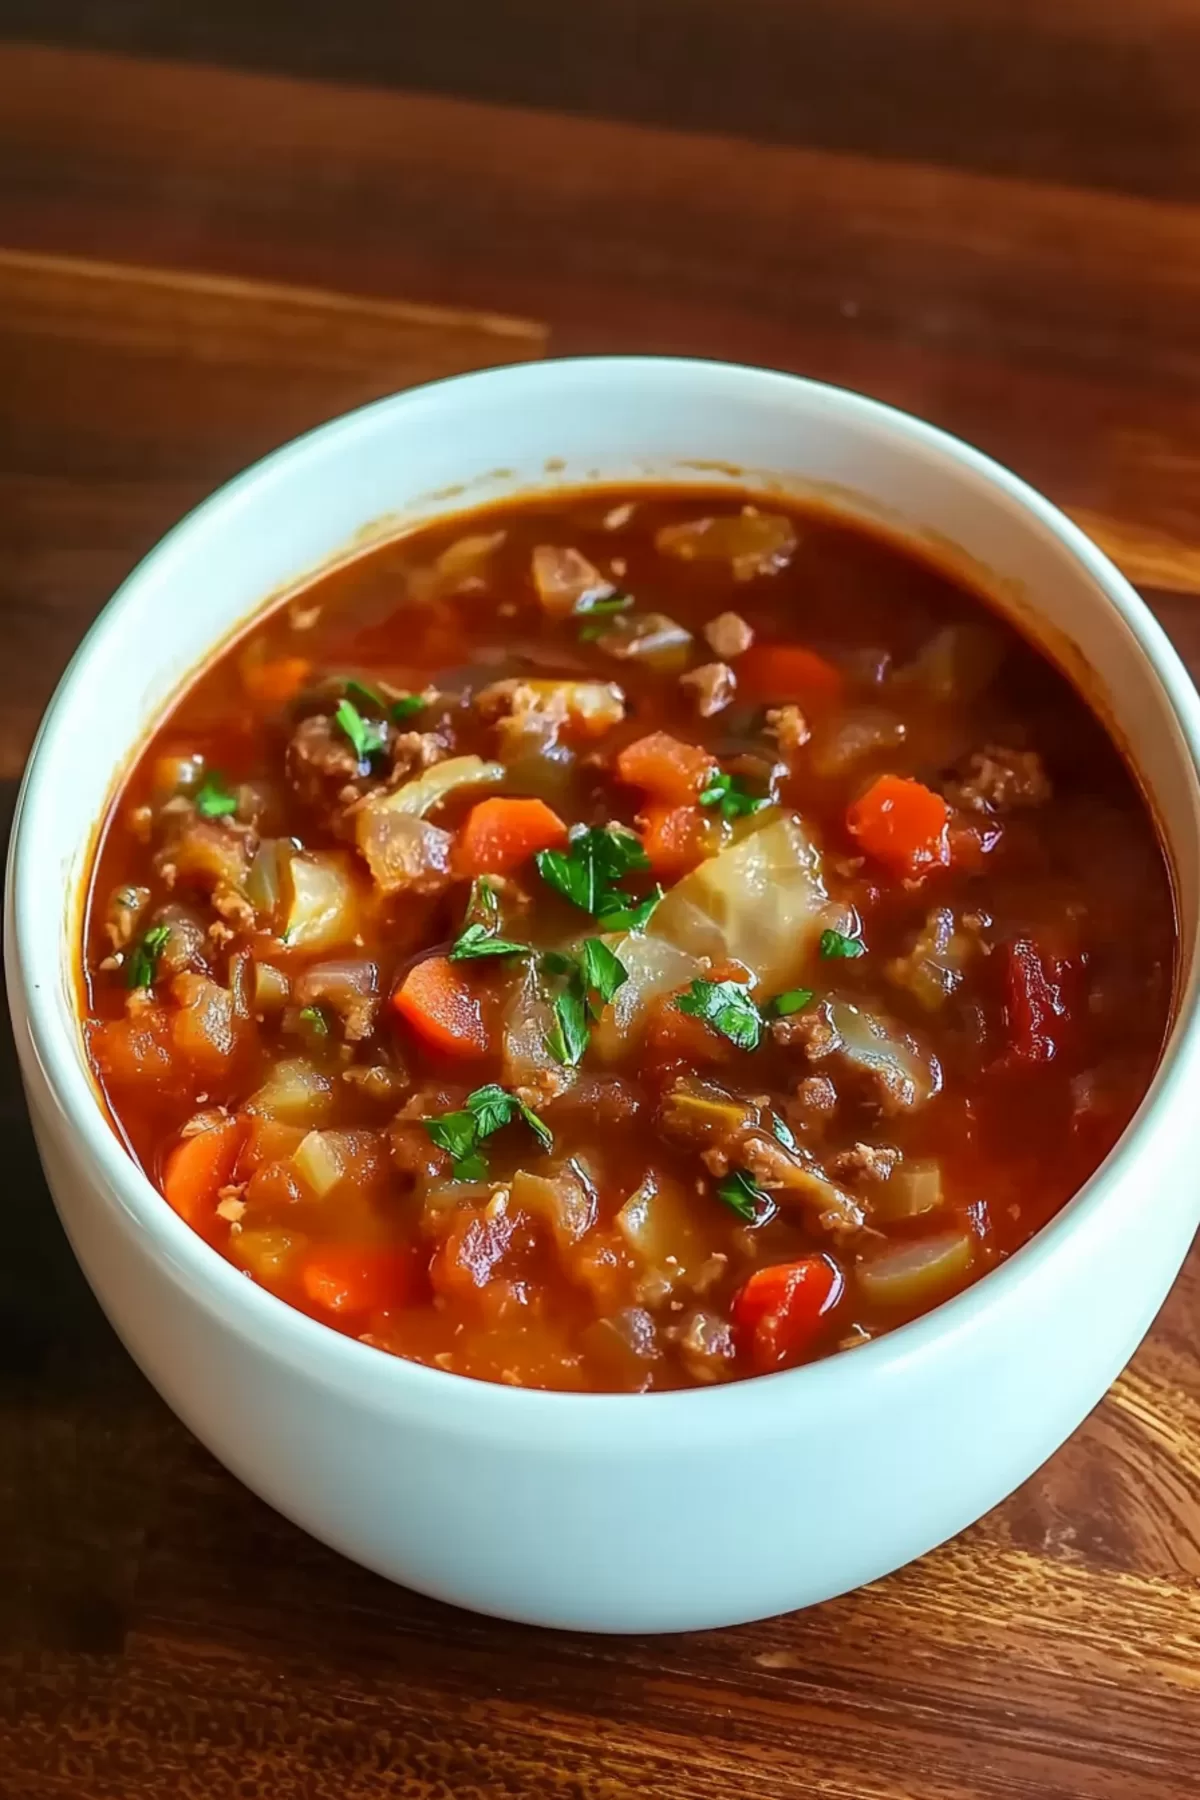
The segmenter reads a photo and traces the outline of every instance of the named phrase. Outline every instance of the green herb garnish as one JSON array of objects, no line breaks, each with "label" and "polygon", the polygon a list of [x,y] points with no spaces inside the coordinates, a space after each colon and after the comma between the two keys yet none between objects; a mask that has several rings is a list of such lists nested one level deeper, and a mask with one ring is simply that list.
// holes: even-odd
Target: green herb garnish
[{"label": "green herb garnish", "polygon": [[566,851],[541,851],[535,859],[540,875],[550,886],[582,910],[596,916],[606,930],[636,929],[643,926],[662,897],[661,887],[640,901],[633,898],[615,885],[627,875],[649,869],[649,859],[639,839],[632,832],[614,825],[580,830],[574,834]]},{"label": "green herb garnish", "polygon": [[555,1022],[546,1039],[546,1047],[555,1060],[565,1067],[577,1067],[587,1049],[589,1038],[587,999],[583,976],[576,966],[567,979],[566,985],[553,1002]]},{"label": "green herb garnish", "polygon": [[388,707],[389,716],[395,723],[400,723],[410,718],[423,709],[426,704],[424,696],[415,694],[408,694],[397,697]]},{"label": "green herb garnish", "polygon": [[798,1147],[796,1138],[787,1124],[778,1114],[772,1114],[771,1121],[771,1129],[778,1141],[787,1149],[791,1151],[796,1151]]},{"label": "green herb garnish", "polygon": [[530,954],[530,947],[492,934],[487,926],[480,924],[472,924],[463,931],[455,942],[450,952],[449,960],[456,961],[502,956]]},{"label": "green herb garnish", "polygon": [[357,755],[360,765],[369,765],[373,757],[382,753],[386,747],[386,728],[377,721],[364,719],[352,701],[344,698],[339,702],[335,714],[336,721],[349,740]]},{"label": "green herb garnish", "polygon": [[131,955],[127,970],[127,984],[130,989],[152,989],[156,977],[159,960],[170,936],[170,927],[164,923],[148,929]]},{"label": "green herb garnish", "polygon": [[747,1050],[757,1049],[762,1033],[762,1020],[758,1008],[744,985],[730,981],[714,982],[698,979],[693,981],[687,992],[677,997],[673,1003],[677,1010],[700,1019],[710,1025],[738,1047]]},{"label": "green herb garnish", "polygon": [[423,1121],[425,1129],[434,1144],[446,1151],[453,1159],[453,1174],[456,1179],[472,1182],[485,1179],[488,1172],[487,1158],[481,1148],[483,1141],[497,1131],[519,1118],[527,1124],[544,1150],[549,1151],[553,1145],[552,1133],[542,1120],[518,1098],[496,1084],[489,1084],[468,1095],[463,1109]]},{"label": "green herb garnish", "polygon": [[380,712],[387,711],[387,702],[380,692],[355,678],[347,678],[343,683],[344,696],[349,700],[360,705],[365,705]]},{"label": "green herb garnish", "polygon": [[738,1169],[716,1185],[717,1196],[746,1223],[758,1223],[775,1210],[769,1196],[746,1171]]},{"label": "green herb garnish", "polygon": [[322,1009],[315,1004],[302,1008],[298,1016],[300,1022],[314,1034],[318,1036],[324,1037],[329,1035],[329,1023]]},{"label": "green herb garnish", "polygon": [[751,795],[738,777],[718,769],[709,779],[699,798],[701,806],[717,808],[726,820],[732,820],[755,813],[770,803],[769,797]]},{"label": "green herb garnish", "polygon": [[194,796],[194,804],[198,812],[205,817],[213,818],[231,815],[236,812],[238,803],[237,796],[225,786],[222,778],[214,772],[207,775]]},{"label": "green herb garnish", "polygon": [[583,619],[578,631],[578,638],[581,643],[593,642],[604,636],[609,628],[608,621],[615,615],[626,612],[633,607],[634,601],[631,595],[622,592],[590,599],[585,594],[576,609],[576,616]]},{"label": "green herb garnish", "polygon": [[598,993],[603,1004],[609,1003],[617,991],[628,978],[627,971],[617,956],[599,938],[589,938],[583,942],[581,962],[583,978],[587,988]]},{"label": "green herb garnish", "polygon": [[855,959],[865,954],[866,946],[862,941],[832,929],[828,929],[822,932],[819,943],[819,952],[821,957],[827,959]]},{"label": "green herb garnish", "polygon": [[780,1018],[789,1016],[803,1009],[813,998],[813,990],[798,988],[783,992],[770,1001],[764,1011],[768,1016]]}]

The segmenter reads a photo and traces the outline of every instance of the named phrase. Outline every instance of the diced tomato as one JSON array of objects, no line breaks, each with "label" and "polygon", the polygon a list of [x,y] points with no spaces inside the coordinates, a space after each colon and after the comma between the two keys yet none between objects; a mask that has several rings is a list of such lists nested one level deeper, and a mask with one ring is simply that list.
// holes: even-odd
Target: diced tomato
[{"label": "diced tomato", "polygon": [[215,1210],[220,1189],[231,1183],[239,1151],[247,1131],[247,1120],[231,1117],[180,1140],[169,1154],[164,1168],[162,1191],[169,1204],[189,1225],[198,1225]]},{"label": "diced tomato", "polygon": [[653,799],[671,806],[683,806],[696,801],[718,766],[711,754],[697,746],[684,743],[665,732],[657,731],[626,746],[617,756],[617,771],[622,781],[643,791]]},{"label": "diced tomato", "polygon": [[416,964],[393,993],[391,1002],[396,1011],[429,1047],[450,1056],[466,1059],[486,1056],[491,1048],[491,1035],[469,973],[444,957],[432,957]]},{"label": "diced tomato", "polygon": [[711,813],[695,805],[676,806],[652,804],[638,816],[642,839],[654,876],[668,880],[676,879],[689,872],[720,846],[720,821]]},{"label": "diced tomato", "polygon": [[755,1373],[768,1373],[801,1353],[815,1338],[826,1315],[837,1304],[845,1284],[839,1267],[825,1255],[810,1255],[796,1262],[758,1269],[734,1296],[732,1315],[743,1353],[749,1358]]},{"label": "diced tomato", "polygon": [[644,1041],[644,1063],[660,1073],[677,1066],[698,1067],[726,1065],[740,1054],[734,1045],[700,1018],[682,1012],[674,1005],[674,996],[652,1002],[647,1010],[647,1023]]},{"label": "diced tomato", "polygon": [[800,645],[757,644],[737,660],[738,693],[743,698],[756,702],[798,703],[812,707],[837,704],[844,691],[844,677],[836,667],[811,649]]},{"label": "diced tomato", "polygon": [[1071,1028],[1070,990],[1077,978],[1078,968],[1070,959],[1021,936],[1005,946],[1005,1017],[1009,1040],[1009,1059],[1018,1063],[1037,1065],[1051,1061],[1061,1052]]},{"label": "diced tomato", "polygon": [[936,866],[948,866],[950,859],[948,830],[950,815],[945,799],[916,780],[889,774],[879,777],[848,810],[847,827],[862,849],[897,875],[913,878]]},{"label": "diced tomato", "polygon": [[509,873],[540,851],[564,847],[568,840],[567,827],[552,809],[538,798],[492,797],[473,806],[460,831],[454,853],[455,872],[465,877]]},{"label": "diced tomato", "polygon": [[245,691],[252,700],[264,708],[282,707],[291,701],[312,675],[312,664],[305,658],[290,656],[262,662],[243,661],[242,680]]},{"label": "diced tomato", "polygon": [[404,1248],[333,1243],[315,1248],[306,1255],[301,1274],[301,1284],[311,1304],[341,1319],[351,1315],[365,1315],[403,1304],[412,1294],[415,1263],[411,1252]]}]

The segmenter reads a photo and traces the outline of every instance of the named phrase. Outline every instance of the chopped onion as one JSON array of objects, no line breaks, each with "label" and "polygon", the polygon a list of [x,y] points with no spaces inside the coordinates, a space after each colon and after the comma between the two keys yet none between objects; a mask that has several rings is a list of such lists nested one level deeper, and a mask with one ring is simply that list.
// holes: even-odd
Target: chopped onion
[{"label": "chopped onion", "polygon": [[168,935],[158,958],[158,971],[160,975],[175,974],[187,969],[206,971],[209,942],[205,926],[200,917],[182,904],[172,903],[161,908],[154,915],[153,923],[157,926],[168,926]]},{"label": "chopped onion", "polygon": [[552,1175],[538,1176],[518,1169],[510,1187],[513,1208],[529,1213],[550,1227],[560,1250],[574,1243],[590,1229],[596,1218],[596,1196],[594,1190],[574,1167],[564,1167]]},{"label": "chopped onion", "polygon": [[700,1203],[680,1182],[651,1170],[615,1216],[616,1229],[639,1261],[639,1298],[655,1306],[679,1290],[689,1286],[728,1240],[727,1225],[719,1207]]},{"label": "chopped onion", "polygon": [[877,1305],[908,1310],[929,1306],[956,1287],[970,1271],[974,1255],[974,1238],[967,1229],[956,1229],[914,1241],[894,1244],[857,1263],[855,1274],[861,1296]]},{"label": "chopped onion", "polygon": [[285,865],[294,853],[295,847],[289,839],[264,839],[259,845],[252,860],[246,886],[247,895],[261,921],[273,926],[278,916]]},{"label": "chopped onion", "polygon": [[631,613],[614,615],[598,642],[600,650],[621,659],[633,660],[659,673],[669,674],[682,670],[688,661],[694,641],[692,634],[668,616],[657,612]]},{"label": "chopped onion", "polygon": [[392,792],[370,797],[363,810],[409,815],[422,819],[454,793],[463,790],[496,785],[504,780],[505,770],[502,764],[492,761],[486,762],[476,754],[445,759],[433,765]]},{"label": "chopped onion", "polygon": [[919,1216],[942,1207],[944,1197],[941,1168],[936,1159],[903,1163],[893,1171],[886,1183],[880,1187],[871,1202],[871,1217],[891,1220]]},{"label": "chopped onion", "polygon": [[968,934],[957,931],[955,915],[949,907],[932,909],[911,949],[904,957],[894,959],[886,965],[888,980],[910,992],[927,1011],[938,1011],[962,981],[964,966],[977,947],[976,943]]},{"label": "chopped onion", "polygon": [[358,898],[354,882],[341,857],[330,853],[294,852],[288,859],[282,895],[287,909],[283,937],[289,948],[311,951],[333,948],[352,939],[358,930]]},{"label": "chopped onion", "polygon": [[287,976],[275,966],[256,960],[254,967],[254,1005],[257,1012],[277,1012],[287,1005],[290,994],[290,986]]},{"label": "chopped onion", "polygon": [[324,1198],[342,1179],[345,1173],[344,1146],[340,1133],[313,1130],[306,1135],[293,1155],[293,1163],[297,1171],[308,1186],[318,1198]]},{"label": "chopped onion", "polygon": [[248,1101],[248,1110],[289,1124],[314,1126],[328,1118],[333,1106],[334,1094],[332,1078],[304,1059],[292,1058],[277,1062],[269,1073],[267,1081]]},{"label": "chopped onion", "polygon": [[324,1001],[340,1012],[344,1012],[357,1000],[375,996],[379,990],[379,967],[374,961],[364,958],[345,958],[313,964],[300,975],[295,986],[295,999],[301,1007]]},{"label": "chopped onion", "polygon": [[602,1359],[617,1375],[631,1385],[642,1386],[648,1378],[650,1366],[660,1355],[655,1320],[644,1307],[630,1307],[593,1322],[583,1332],[582,1341],[589,1355]]},{"label": "chopped onion", "polygon": [[408,890],[415,893],[435,892],[444,885],[449,873],[454,839],[452,834],[426,820],[368,801],[357,816],[356,835],[358,848],[366,861],[375,884],[386,895]]},{"label": "chopped onion", "polygon": [[788,564],[798,543],[794,524],[786,515],[761,512],[749,506],[739,513],[705,517],[659,528],[654,541],[659,552],[686,561],[729,563],[735,579],[741,581],[777,572]]},{"label": "chopped onion", "polygon": [[797,820],[772,808],[754,816],[739,839],[716,856],[708,859],[673,887],[651,917],[647,933],[671,943],[695,957],[741,963],[768,996],[796,985],[800,976],[811,968],[822,930],[833,924],[818,851]]},{"label": "chopped onion", "polygon": [[849,1064],[877,1078],[885,1111],[894,1112],[921,1106],[940,1090],[942,1078],[940,1065],[932,1054],[923,1050],[909,1034],[901,1032],[866,1010],[846,1002],[836,1001],[825,1004],[825,1012],[840,1041],[840,1052]]}]

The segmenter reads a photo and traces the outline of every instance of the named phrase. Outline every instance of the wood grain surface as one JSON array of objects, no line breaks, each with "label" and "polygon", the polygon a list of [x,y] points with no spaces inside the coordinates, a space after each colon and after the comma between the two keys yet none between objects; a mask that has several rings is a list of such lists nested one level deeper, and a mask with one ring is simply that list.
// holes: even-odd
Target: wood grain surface
[{"label": "wood grain surface", "polygon": [[[227,474],[316,419],[425,376],[552,351],[650,348],[757,359],[847,382],[960,430],[1066,504],[1123,564],[1200,671],[1200,20],[1189,0],[895,3],[680,0],[571,9],[451,0],[417,22],[376,4],[178,8],[0,0],[0,32],[178,56],[174,63],[21,42],[0,43],[0,778],[9,801],[42,704],[84,627],[132,563],[177,516]],[[1132,1366],[1075,1437],[1016,1496],[955,1542],[872,1588],[801,1615],[735,1631],[652,1641],[558,1636],[469,1617],[386,1585],[319,1547],[248,1495],[177,1424],[121,1350],[78,1274],[41,1184],[7,1039],[0,1064],[8,1227],[0,1270],[0,1800],[350,1800],[378,1796],[580,1800],[1192,1800],[1200,1790],[1200,1257],[1193,1258]],[[771,1529],[747,1495],[748,1529]],[[319,69],[360,85],[296,78]]]}]

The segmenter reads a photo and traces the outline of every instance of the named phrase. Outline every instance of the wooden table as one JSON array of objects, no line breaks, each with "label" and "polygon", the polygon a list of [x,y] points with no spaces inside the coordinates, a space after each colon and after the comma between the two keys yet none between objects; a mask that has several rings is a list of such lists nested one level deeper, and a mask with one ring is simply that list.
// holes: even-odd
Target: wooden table
[{"label": "wooden table", "polygon": [[[128,567],[181,511],[237,467],[305,425],[397,386],[455,369],[557,351],[642,348],[761,359],[858,386],[959,430],[1046,488],[1111,550],[1200,669],[1200,34],[1191,0],[1040,0],[815,3],[611,0],[604,9],[444,0],[425,21],[365,0],[153,9],[2,0],[0,29],[52,31],[75,49],[0,44],[0,775],[10,798],[40,710],[78,635]],[[5,1800],[357,1800],[357,1796],[706,1800],[1184,1800],[1200,1790],[1200,1259],[1194,1258],[1132,1366],[1074,1439],[1012,1499],[958,1540],[867,1592],[754,1628],[665,1640],[567,1638],[472,1618],[393,1588],[320,1548],[248,1495],[180,1427],[120,1350],[74,1267],[42,1187],[7,1044],[0,1085],[9,1172],[0,1288],[0,1795]],[[331,68],[358,87],[260,72]],[[120,37],[180,61],[126,61]],[[747,1529],[771,1529],[747,1494]]]}]

